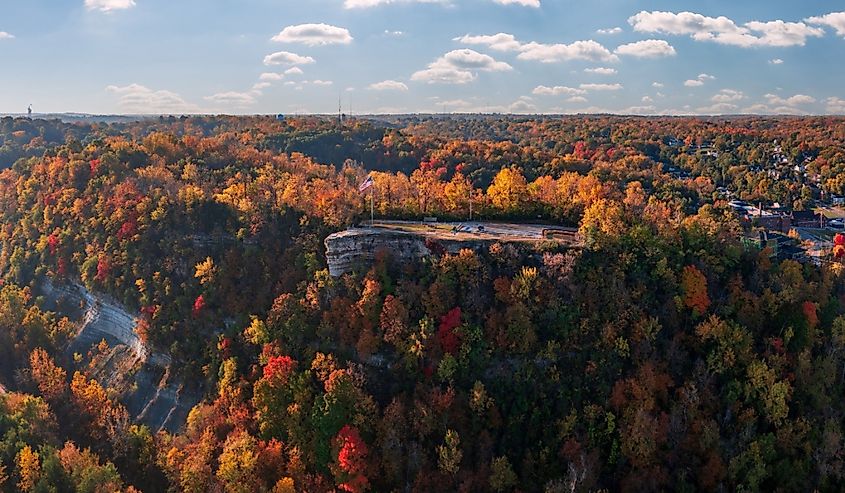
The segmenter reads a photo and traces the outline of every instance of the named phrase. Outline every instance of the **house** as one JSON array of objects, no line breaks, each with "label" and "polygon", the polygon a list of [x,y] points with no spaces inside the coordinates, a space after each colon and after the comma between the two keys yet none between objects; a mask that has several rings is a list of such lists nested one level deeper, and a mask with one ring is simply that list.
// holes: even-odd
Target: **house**
[{"label": "house", "polygon": [[792,224],[794,227],[817,228],[824,228],[826,224],[826,219],[824,215],[815,211],[810,210],[808,211],[792,211],[791,216]]}]

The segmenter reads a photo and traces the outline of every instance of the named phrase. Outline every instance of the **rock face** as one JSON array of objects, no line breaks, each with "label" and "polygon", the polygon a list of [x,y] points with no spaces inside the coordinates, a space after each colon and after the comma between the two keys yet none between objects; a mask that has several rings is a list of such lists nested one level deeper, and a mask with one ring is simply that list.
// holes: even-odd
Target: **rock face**
[{"label": "rock face", "polygon": [[168,355],[151,351],[134,331],[137,321],[121,304],[104,296],[89,291],[78,283],[57,285],[48,281],[41,287],[48,308],[78,321],[79,331],[66,350],[68,356],[78,353],[85,356],[104,339],[110,348],[104,357],[98,358],[94,370],[94,376],[102,385],[119,393],[133,420],[148,425],[155,432],[162,430],[176,432],[183,426],[192,407],[198,403],[202,396],[198,389],[189,389],[171,374],[172,361]]},{"label": "rock face", "polygon": [[400,232],[390,231],[376,231],[369,229],[351,229],[330,235],[325,241],[327,261],[330,275],[339,276],[356,268],[371,264],[380,250],[387,250],[396,259],[400,261],[415,261],[431,254],[430,250],[426,247],[424,238]]},{"label": "rock face", "polygon": [[551,228],[540,225],[524,225],[485,223],[438,224],[434,225],[394,221],[378,224],[374,227],[351,228],[328,236],[325,241],[327,262],[330,274],[335,277],[359,268],[367,268],[381,251],[386,251],[398,262],[415,262],[440,250],[450,253],[456,253],[462,249],[483,250],[498,242],[534,245],[542,241],[551,241],[573,248],[580,248],[580,242],[574,230],[565,228]]}]

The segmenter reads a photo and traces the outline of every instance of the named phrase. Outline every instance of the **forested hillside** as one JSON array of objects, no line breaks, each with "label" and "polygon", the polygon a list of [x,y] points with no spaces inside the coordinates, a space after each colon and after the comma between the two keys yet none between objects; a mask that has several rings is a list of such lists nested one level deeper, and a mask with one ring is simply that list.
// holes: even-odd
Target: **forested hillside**
[{"label": "forested hillside", "polygon": [[[345,122],[317,118],[185,117],[110,124],[64,124],[54,121],[0,119],[0,352],[0,491],[218,491],[245,492],[398,491],[839,491],[845,475],[845,280],[840,255],[821,262],[785,258],[739,241],[744,229],[727,198],[784,205],[801,212],[845,191],[845,118],[746,118],[710,119],[593,117],[415,117]],[[131,419],[119,392],[93,378],[107,351],[106,342],[82,355],[66,350],[78,329],[70,314],[50,312],[43,295],[46,283],[74,283],[115,299],[139,318],[135,330],[147,347],[171,355],[182,379],[201,385],[206,394],[178,433],[155,432]],[[471,207],[480,219],[538,222],[578,227],[584,250],[564,250],[551,241],[520,245],[503,242],[450,254],[433,244],[430,256],[418,263],[397,262],[388,251],[362,271],[330,277],[324,253],[325,237],[369,217],[370,192],[377,218],[465,220]],[[375,185],[363,194],[358,186],[370,175]]]}]

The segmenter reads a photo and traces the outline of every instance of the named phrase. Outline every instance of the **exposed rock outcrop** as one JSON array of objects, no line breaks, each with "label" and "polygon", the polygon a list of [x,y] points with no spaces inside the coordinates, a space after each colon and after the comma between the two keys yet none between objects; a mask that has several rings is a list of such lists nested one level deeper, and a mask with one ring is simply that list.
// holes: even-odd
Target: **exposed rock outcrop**
[{"label": "exposed rock outcrop", "polygon": [[108,353],[97,357],[94,367],[94,376],[102,385],[117,392],[126,406],[133,420],[146,424],[155,432],[160,430],[177,431],[183,426],[190,410],[202,397],[198,388],[189,389],[171,374],[172,362],[168,355],[151,351],[135,333],[137,318],[132,315],[119,303],[105,296],[88,291],[85,287],[77,283],[56,285],[47,280],[41,288],[48,308],[77,321],[79,330],[68,346],[66,353],[86,355],[103,340],[109,345]]},{"label": "exposed rock outcrop", "polygon": [[581,243],[574,229],[569,228],[497,223],[451,223],[430,224],[394,221],[377,223],[375,227],[356,227],[330,235],[325,240],[327,262],[331,276],[338,276],[358,268],[365,268],[373,262],[380,251],[386,251],[398,262],[415,262],[434,253],[456,253],[462,249],[482,250],[497,242],[510,243],[535,244],[542,241],[550,241],[572,248],[581,248]]}]

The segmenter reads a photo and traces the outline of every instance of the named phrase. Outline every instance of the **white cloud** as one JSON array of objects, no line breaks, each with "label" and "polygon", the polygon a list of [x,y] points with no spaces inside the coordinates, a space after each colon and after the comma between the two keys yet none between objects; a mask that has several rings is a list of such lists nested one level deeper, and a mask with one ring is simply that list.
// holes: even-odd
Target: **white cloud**
[{"label": "white cloud", "polygon": [[481,35],[477,36],[469,35],[453,38],[453,41],[458,41],[465,44],[478,45],[485,45],[494,50],[501,51],[520,51],[523,44],[516,40],[515,35],[504,33],[498,33],[494,35]]},{"label": "white cloud", "polygon": [[580,89],[588,91],[617,91],[623,89],[623,85],[616,83],[614,84],[580,84]]},{"label": "white cloud", "polygon": [[111,11],[128,9],[134,7],[136,4],[134,0],[84,0],[85,7],[89,10],[98,10],[104,12],[111,12]]},{"label": "white cloud", "polygon": [[529,113],[537,111],[537,107],[532,101],[530,97],[523,96],[516,101],[510,104],[507,108],[508,112],[515,113]]},{"label": "white cloud", "polygon": [[292,53],[284,51],[280,51],[268,55],[264,58],[263,63],[268,66],[277,65],[290,65],[311,64],[316,62],[311,56],[302,56]]},{"label": "white cloud", "polygon": [[676,49],[664,40],[649,39],[622,45],[618,47],[614,52],[618,55],[631,56],[639,58],[653,58],[673,56],[676,55]]},{"label": "white cloud", "polygon": [[651,97],[646,95],[641,98],[641,101],[644,103],[652,103],[655,101]]},{"label": "white cloud", "polygon": [[495,3],[503,5],[517,5],[536,8],[540,8],[540,0],[493,0]]},{"label": "white cloud", "polygon": [[598,34],[607,35],[613,35],[621,33],[623,31],[621,27],[612,27],[614,28],[599,29],[595,32]]},{"label": "white cloud", "polygon": [[845,115],[845,99],[840,98],[836,97],[831,97],[826,99],[826,108],[828,113],[843,115]]},{"label": "white cloud", "polygon": [[584,89],[575,88],[564,86],[559,86],[549,87],[541,85],[533,89],[532,93],[535,95],[558,96],[562,95],[573,96],[579,96],[587,93]]},{"label": "white cloud", "polygon": [[323,86],[329,86],[333,85],[333,81],[319,80],[314,80],[310,82],[312,85]]},{"label": "white cloud", "polygon": [[298,67],[292,67],[284,71],[285,76],[286,75],[301,75],[304,73],[302,69]]},{"label": "white cloud", "polygon": [[488,55],[480,53],[470,49],[451,50],[437,61],[458,68],[470,70],[477,70],[494,72],[495,71],[508,71],[513,69],[508,63],[497,61]]},{"label": "white cloud", "polygon": [[397,37],[405,35],[403,31],[396,30],[394,31],[389,30],[385,30],[383,35],[389,36],[393,36]]},{"label": "white cloud", "polygon": [[106,91],[119,96],[118,105],[122,110],[128,113],[147,114],[165,114],[196,113],[200,111],[198,107],[185,101],[182,97],[173,92],[165,90],[153,90],[142,85],[134,83],[126,86],[119,86],[111,85],[106,87]]},{"label": "white cloud", "polygon": [[730,113],[734,113],[738,109],[737,105],[725,102],[720,102],[710,106],[698,108],[697,110],[699,113],[706,114],[718,115]]},{"label": "white cloud", "polygon": [[370,84],[369,89],[380,91],[392,90],[395,91],[408,91],[408,86],[401,82],[393,80],[386,80],[381,82]]},{"label": "white cloud", "polygon": [[816,102],[816,99],[808,95],[798,94],[787,98],[783,98],[774,94],[766,94],[765,97],[769,105],[778,106],[784,106],[791,107],[812,104]]},{"label": "white cloud", "polygon": [[773,59],[768,62],[773,65],[780,65],[784,63],[784,60],[777,58]]},{"label": "white cloud", "polygon": [[704,73],[698,75],[696,79],[692,79],[684,82],[684,86],[689,87],[699,87],[704,85],[706,81],[711,80],[715,80],[717,77]]},{"label": "white cloud", "polygon": [[14,39],[16,37],[15,36],[9,33],[4,31],[0,31],[0,40],[10,39]]},{"label": "white cloud", "polygon": [[498,61],[488,55],[482,54],[470,49],[460,49],[451,51],[429,64],[428,68],[417,72],[412,75],[411,80],[432,83],[464,84],[473,81],[476,77],[474,71],[496,72],[513,70],[508,63]]},{"label": "white cloud", "polygon": [[585,41],[577,41],[570,44],[544,44],[533,42],[522,45],[520,54],[516,58],[523,60],[538,61],[544,63],[551,63],[575,60],[581,60],[614,62],[619,59],[602,45],[592,40]]},{"label": "white cloud", "polygon": [[663,88],[665,85],[662,83],[656,81],[652,83],[652,87],[657,88]]},{"label": "white cloud", "polygon": [[845,36],[845,12],[838,12],[832,13],[823,16],[811,17],[804,20],[807,22],[814,25],[821,25],[833,28],[839,36]]},{"label": "white cloud", "polygon": [[573,60],[581,60],[614,62],[619,59],[602,45],[594,40],[578,41],[568,44],[545,44],[534,42],[523,43],[517,40],[514,35],[505,33],[498,33],[494,35],[467,35],[452,39],[466,44],[483,45],[498,51],[519,52],[517,58],[522,60],[537,61],[544,63],[552,63]]},{"label": "white cloud", "polygon": [[245,93],[232,91],[230,92],[224,92],[205,97],[203,98],[208,101],[227,106],[242,107],[250,106],[256,103],[255,97],[257,93],[253,92]]},{"label": "white cloud", "polygon": [[347,29],[322,23],[316,24],[305,24],[289,26],[285,27],[282,31],[271,39],[273,42],[290,43],[300,43],[310,46],[314,46],[336,44],[349,44],[354,40]]},{"label": "white cloud", "polygon": [[259,75],[259,80],[264,81],[279,81],[283,79],[285,75],[279,73],[271,72],[266,72]]},{"label": "white cloud", "polygon": [[745,98],[745,94],[741,91],[730,89],[723,89],[718,93],[712,97],[711,96],[711,101],[715,103],[729,103],[739,101]]},{"label": "white cloud", "polygon": [[596,68],[588,68],[583,71],[586,73],[601,75],[613,75],[617,74],[617,70],[612,68],[602,67],[598,67]]},{"label": "white cloud", "polygon": [[714,18],[691,12],[682,12],[678,13],[657,11],[651,12],[643,11],[629,18],[628,22],[639,32],[672,34],[677,35],[688,35],[697,41],[708,41],[728,45],[744,47],[767,46],[804,46],[808,37],[820,37],[825,34],[822,29],[809,26],[801,22],[787,22],[779,20],[765,22],[755,21],[747,22],[741,27],[732,20],[723,16]]},{"label": "white cloud", "polygon": [[566,102],[571,103],[586,103],[588,102],[587,98],[586,98],[582,96],[574,96],[567,99]]},{"label": "white cloud", "polygon": [[269,82],[259,82],[253,85],[253,90],[256,91],[260,91],[267,88],[271,87],[273,85]]}]

